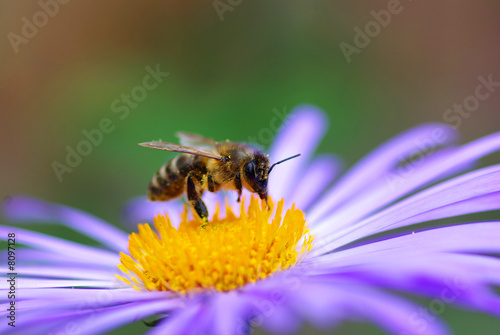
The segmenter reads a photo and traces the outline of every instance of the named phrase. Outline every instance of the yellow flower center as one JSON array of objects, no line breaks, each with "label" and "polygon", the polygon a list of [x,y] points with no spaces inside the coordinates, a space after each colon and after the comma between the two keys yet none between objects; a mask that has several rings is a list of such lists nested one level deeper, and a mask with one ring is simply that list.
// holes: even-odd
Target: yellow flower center
[{"label": "yellow flower center", "polygon": [[[226,218],[220,219],[218,205],[212,220],[204,227],[199,219],[187,221],[187,208],[183,214],[178,230],[173,227],[169,218],[162,215],[155,216],[154,223],[157,232],[153,231],[148,224],[139,224],[139,233],[131,233],[129,241],[129,256],[121,252],[121,264],[117,267],[124,272],[129,279],[116,275],[119,279],[133,286],[137,289],[143,288],[150,290],[184,292],[194,289],[215,289],[219,291],[227,291],[267,277],[273,273],[293,266],[301,256],[312,248],[313,237],[309,235],[303,212],[294,206],[283,215],[283,199],[278,203],[275,215],[271,218],[274,205],[270,200],[271,211],[267,209],[267,204],[253,197],[247,211],[242,200],[240,214],[238,218],[226,203]],[[296,247],[302,241],[300,250]]]}]

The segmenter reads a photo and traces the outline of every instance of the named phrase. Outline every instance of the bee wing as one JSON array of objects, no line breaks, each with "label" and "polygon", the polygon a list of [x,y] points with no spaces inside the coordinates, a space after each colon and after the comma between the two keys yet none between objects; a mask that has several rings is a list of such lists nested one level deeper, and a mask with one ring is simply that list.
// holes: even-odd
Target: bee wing
[{"label": "bee wing", "polygon": [[182,145],[194,147],[209,147],[213,146],[217,143],[215,140],[208,138],[202,136],[197,134],[184,132],[177,132],[176,134],[179,138]]},{"label": "bee wing", "polygon": [[150,148],[168,151],[175,152],[190,154],[198,156],[201,156],[218,160],[223,160],[222,156],[218,155],[214,153],[187,146],[167,142],[159,141],[153,141],[149,142],[139,143],[139,145]]}]

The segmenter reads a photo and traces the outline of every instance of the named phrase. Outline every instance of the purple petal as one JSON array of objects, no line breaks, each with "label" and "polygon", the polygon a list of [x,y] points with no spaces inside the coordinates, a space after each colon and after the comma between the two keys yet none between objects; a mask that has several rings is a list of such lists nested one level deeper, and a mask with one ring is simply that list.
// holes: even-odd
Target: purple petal
[{"label": "purple petal", "polygon": [[[438,252],[423,250],[416,250],[412,247],[396,251],[388,250],[366,255],[343,255],[333,258],[321,257],[314,262],[314,266],[310,266],[310,274],[355,274],[359,272],[369,272],[372,278],[385,277],[396,282],[403,281],[409,281],[411,277],[434,277],[441,280],[455,279],[469,286],[483,286],[500,283],[500,260],[489,256]],[[425,291],[426,287],[422,287],[420,291]]]},{"label": "purple petal", "polygon": [[[178,307],[178,301],[169,301],[159,300],[161,301],[142,302],[134,303],[116,307],[108,308],[98,312],[91,311],[95,314],[91,318],[85,317],[74,320],[68,320],[68,322],[72,322],[81,334],[91,335],[94,334],[102,334],[126,324],[138,321],[149,316],[168,311]],[[59,331],[65,330],[66,324],[59,329]]]},{"label": "purple petal", "polygon": [[168,215],[175,227],[179,226],[180,220],[180,215],[183,210],[183,204],[181,198],[169,201],[150,201],[144,196],[137,197],[128,202],[125,207],[124,218],[128,227],[136,229],[139,223],[153,223],[153,218],[159,214]]},{"label": "purple petal", "polygon": [[34,334],[36,333],[40,325],[50,325],[50,331],[57,333],[64,333],[69,327],[80,334],[101,334],[125,324],[137,321],[148,316],[167,311],[179,307],[179,300],[170,300],[142,301],[134,302],[111,307],[102,307],[99,301],[92,301],[89,299],[80,299],[77,303],[71,306],[65,306],[64,302],[56,301],[61,308],[55,309],[48,305],[45,300],[46,306],[41,305],[37,310],[23,311],[22,328],[25,333]]},{"label": "purple petal", "polygon": [[[500,297],[492,295],[489,284],[499,285],[500,260],[488,256],[457,254],[429,253],[424,251],[419,254],[403,252],[398,253],[390,252],[381,254],[378,258],[369,257],[365,260],[358,259],[348,266],[333,266],[330,273],[337,277],[341,276],[357,281],[364,281],[368,285],[400,290],[427,297],[441,299],[440,303],[455,304],[500,316]],[[329,273],[327,268],[322,269],[324,265],[318,263],[317,272]]]},{"label": "purple petal", "polygon": [[[349,200],[333,210],[331,214],[323,217],[317,221],[313,222],[313,226],[320,226],[329,221],[334,221],[339,222],[337,229],[339,229],[343,226],[349,226],[353,223],[365,217],[379,209],[386,206],[392,202],[412,191],[418,189],[405,189],[402,187],[394,188],[391,182],[383,178],[378,178],[376,181],[368,185],[356,195],[351,196]],[[420,167],[420,173],[425,166],[434,166],[438,160],[439,162],[445,157],[449,157],[456,149],[444,149],[428,155]],[[451,176],[463,171],[470,166],[466,165],[458,165],[453,168],[446,171],[436,180]]]},{"label": "purple petal", "polygon": [[[239,208],[239,204],[236,201],[236,196],[237,192],[226,192],[220,191],[216,193],[206,192],[203,196],[203,200],[206,204],[210,219],[212,217],[217,205],[222,205],[227,198],[228,203],[234,207]],[[221,217],[223,217],[224,210],[224,206],[221,206]],[[233,201],[230,200],[232,197]]]},{"label": "purple petal", "polygon": [[337,225],[333,227],[328,227],[324,224],[321,228],[320,226],[313,231],[327,237],[332,243],[326,243],[322,247],[323,250],[330,246],[337,247],[363,237],[390,229],[401,227],[400,222],[406,219],[434,209],[496,192],[500,190],[500,165],[496,165],[468,173],[437,185],[419,193],[363,221],[342,230],[340,228],[346,225]]},{"label": "purple petal", "polygon": [[[16,263],[18,266],[32,264],[36,264],[40,265],[44,264],[48,264],[52,266],[67,266],[76,265],[87,266],[94,269],[103,267],[109,270],[109,264],[105,264],[105,265],[97,263],[92,258],[80,259],[67,257],[66,255],[62,254],[56,254],[52,252],[40,250],[24,248],[16,249]],[[7,251],[3,251],[5,252],[0,252],[0,254],[3,259],[7,259]]]},{"label": "purple petal", "polygon": [[318,327],[329,327],[343,319],[365,320],[373,322],[389,333],[394,334],[448,334],[448,330],[439,319],[425,320],[424,324],[415,324],[415,320],[420,314],[421,307],[390,294],[353,282],[333,279],[326,283],[315,282],[310,284],[304,282],[301,288],[293,297],[292,306],[301,314],[305,316]]},{"label": "purple petal", "polygon": [[[174,227],[178,227],[181,219],[181,213],[183,212],[186,203],[182,197],[168,201],[150,201],[144,196],[133,198],[125,207],[124,218],[127,226],[136,230],[139,223],[148,223],[152,224],[154,217],[160,214],[165,215],[169,217]],[[233,199],[232,203],[236,203],[236,198],[235,193],[232,192],[228,194],[222,191],[215,193],[204,192],[203,200],[207,207],[210,218],[215,211],[216,205],[222,203],[225,196],[230,199]],[[221,208],[221,215],[224,210],[225,209]],[[192,215],[191,210],[188,215]]]},{"label": "purple petal", "polygon": [[[115,279],[111,280],[62,280],[40,279],[35,279],[19,278],[15,279],[19,289],[44,288],[67,287],[82,287],[105,288],[122,288],[128,285]],[[3,280],[0,284],[0,289],[8,289],[9,283]]]},{"label": "purple petal", "polygon": [[[68,319],[72,320],[83,315],[89,315],[93,316],[94,312],[104,311],[109,307],[119,306],[132,303],[141,302],[146,303],[158,301],[162,302],[164,307],[171,306],[179,306],[183,305],[183,299],[166,292],[139,292],[132,289],[114,289],[110,290],[98,289],[84,289],[73,288],[69,289],[23,289],[18,298],[16,309],[20,311],[23,316],[21,325],[23,330],[27,327],[36,327],[42,322],[45,324],[51,322],[52,324],[51,331],[55,328],[59,319],[63,321]],[[0,312],[0,316],[6,313]]]},{"label": "purple petal", "polygon": [[[323,286],[309,285],[303,288],[295,295],[290,303],[292,308],[294,308],[297,314],[301,315],[306,320],[307,320],[316,327],[323,329],[332,328],[344,320],[349,319],[348,311],[345,308],[341,307],[343,298],[343,295],[338,295],[328,290],[325,290]],[[321,300],[317,298],[321,296]]]},{"label": "purple petal", "polygon": [[500,133],[496,133],[470,143],[447,155],[444,155],[435,160],[423,164],[404,180],[398,187],[394,188],[392,184],[381,185],[376,189],[364,192],[361,197],[354,199],[349,203],[323,221],[322,223],[332,221],[340,223],[338,225],[347,226],[359,219],[382,207],[386,206],[393,201],[423,186],[440,179],[445,175],[449,175],[450,171],[455,171],[457,167],[462,166],[476,160],[480,157],[500,149]]},{"label": "purple petal", "polygon": [[278,161],[294,155],[300,153],[300,157],[291,160],[274,168],[269,179],[269,194],[275,199],[280,199],[288,196],[293,188],[293,181],[297,180],[309,160],[327,128],[328,121],[325,115],[318,109],[312,106],[303,106],[295,109],[291,112],[287,122],[278,133],[271,147],[270,152],[271,164]]},{"label": "purple petal", "polygon": [[302,178],[298,180],[288,202],[290,204],[295,203],[297,207],[305,211],[321,194],[325,189],[339,174],[341,169],[342,164],[338,158],[334,156],[324,155],[315,158],[307,168],[303,172]]},{"label": "purple petal", "polygon": [[370,257],[384,257],[382,252],[391,253],[403,253],[407,255],[411,252],[415,253],[442,252],[463,252],[486,253],[500,253],[500,222],[483,222],[479,223],[473,223],[437,228],[429,230],[417,232],[362,245],[348,249],[338,251],[325,255],[314,257],[303,262],[323,262],[327,260],[330,262],[332,267],[339,266],[342,259],[346,261],[345,265],[351,264],[356,265],[355,260],[347,257],[356,257],[370,260]]},{"label": "purple petal", "polygon": [[34,198],[19,196],[11,198],[4,206],[3,211],[7,219],[18,223],[23,221],[36,222],[55,222],[63,224],[92,238],[116,250],[122,250],[126,249],[128,242],[127,234],[108,223],[87,213],[68,207],[43,201]]},{"label": "purple petal", "polygon": [[298,314],[285,304],[275,306],[271,304],[265,312],[262,327],[268,331],[272,334],[293,334],[297,332],[300,328],[302,324],[301,320]]},{"label": "purple petal", "polygon": [[250,287],[247,286],[243,292],[230,292],[221,294],[214,298],[213,308],[215,315],[215,322],[212,333],[215,335],[224,334],[248,334],[251,327],[258,328],[264,328],[274,334],[289,334],[293,333],[300,328],[301,321],[293,311],[287,307],[285,295],[289,293],[275,287],[279,281],[273,280],[266,280]]},{"label": "purple petal", "polygon": [[147,335],[168,335],[187,334],[185,335],[193,334],[197,334],[199,330],[196,325],[200,316],[201,304],[190,304],[185,308],[177,311],[166,320],[156,327],[147,333]]},{"label": "purple petal", "polygon": [[244,316],[247,315],[250,309],[248,299],[243,295],[235,291],[231,291],[223,294],[218,294],[213,300],[214,317],[212,329],[212,334],[228,335],[233,334],[244,334],[247,327],[247,321]]},{"label": "purple petal", "polygon": [[39,233],[33,232],[19,228],[0,226],[0,240],[7,240],[7,233],[14,233],[19,240],[19,243],[42,249],[47,250],[64,255],[68,257],[79,259],[92,259],[94,263],[111,266],[114,268],[119,262],[119,255],[111,252],[90,247]]},{"label": "purple petal", "polygon": [[98,270],[94,268],[86,267],[53,266],[21,266],[17,265],[17,271],[24,276],[50,277],[59,278],[85,279],[92,280],[114,280],[114,273],[120,273],[117,267],[115,271],[107,270]]},{"label": "purple petal", "polygon": [[[401,236],[367,244],[304,260],[304,266],[309,269],[310,274],[328,273],[337,275],[344,274],[358,280],[364,280],[373,285],[385,286],[394,289],[399,289],[433,297],[441,298],[444,289],[453,283],[460,288],[459,293],[455,288],[451,302],[500,316],[500,297],[490,294],[487,285],[500,285],[500,260],[487,256],[462,254],[466,252],[491,253],[496,254],[500,253],[500,222],[486,222],[439,228]],[[451,254],[443,252],[460,252],[460,254]],[[426,283],[422,284],[423,279]]]},{"label": "purple petal", "polygon": [[397,223],[401,227],[417,223],[462,215],[500,209],[500,192],[496,192],[489,194],[461,201],[437,208],[408,218]]},{"label": "purple petal", "polygon": [[413,154],[421,153],[430,148],[435,148],[439,146],[448,145],[456,142],[458,138],[458,134],[452,127],[441,124],[426,124],[411,129],[397,136],[385,143],[381,145],[360,161],[343,176],[328,193],[324,196],[322,201],[318,202],[309,213],[310,220],[315,221],[323,216],[346,200],[350,199],[352,195],[362,191],[369,185],[376,181],[389,171],[392,171],[398,164]]},{"label": "purple petal", "polygon": [[[70,289],[64,288],[47,288],[42,290],[38,289],[23,289],[22,293],[21,300],[29,300],[34,299],[46,304],[46,308],[50,307],[49,301],[58,300],[53,304],[55,308],[65,308],[73,306],[81,305],[82,300],[90,302],[97,304],[99,308],[125,303],[140,301],[145,301],[158,299],[167,300],[171,300],[178,299],[178,296],[170,292],[152,291],[138,291],[130,287],[130,288],[106,290],[100,289],[84,289],[74,288]],[[62,306],[60,301],[64,301],[69,304]],[[4,298],[7,302],[7,297],[0,297],[0,299]]]}]

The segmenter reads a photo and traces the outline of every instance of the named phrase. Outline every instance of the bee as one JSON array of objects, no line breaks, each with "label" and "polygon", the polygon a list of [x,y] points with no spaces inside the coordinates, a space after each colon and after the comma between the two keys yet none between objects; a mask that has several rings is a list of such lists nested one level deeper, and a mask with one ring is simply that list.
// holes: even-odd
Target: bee
[{"label": "bee", "polygon": [[154,175],[148,187],[148,199],[154,201],[167,201],[178,197],[185,193],[188,200],[205,226],[208,222],[208,210],[201,198],[204,191],[215,192],[222,190],[237,190],[239,203],[243,188],[253,193],[257,193],[261,199],[267,202],[268,194],[267,188],[269,175],[274,166],[296,157],[300,156],[300,153],[270,165],[268,155],[259,149],[247,144],[236,142],[220,142],[195,134],[180,132],[176,134],[180,139],[181,144],[177,144],[160,141],[156,141],[141,143],[139,145],[150,148],[181,153],[161,167]]}]

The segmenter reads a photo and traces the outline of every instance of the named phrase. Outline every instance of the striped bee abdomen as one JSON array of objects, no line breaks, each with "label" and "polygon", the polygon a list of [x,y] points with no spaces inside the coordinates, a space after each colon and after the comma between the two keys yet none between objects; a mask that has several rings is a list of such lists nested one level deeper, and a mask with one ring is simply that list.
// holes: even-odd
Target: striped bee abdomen
[{"label": "striped bee abdomen", "polygon": [[186,154],[181,154],[168,162],[157,171],[150,182],[148,190],[148,196],[149,200],[158,201],[165,201],[179,197],[185,191],[186,183],[186,177],[193,167],[194,160],[199,157]]}]

